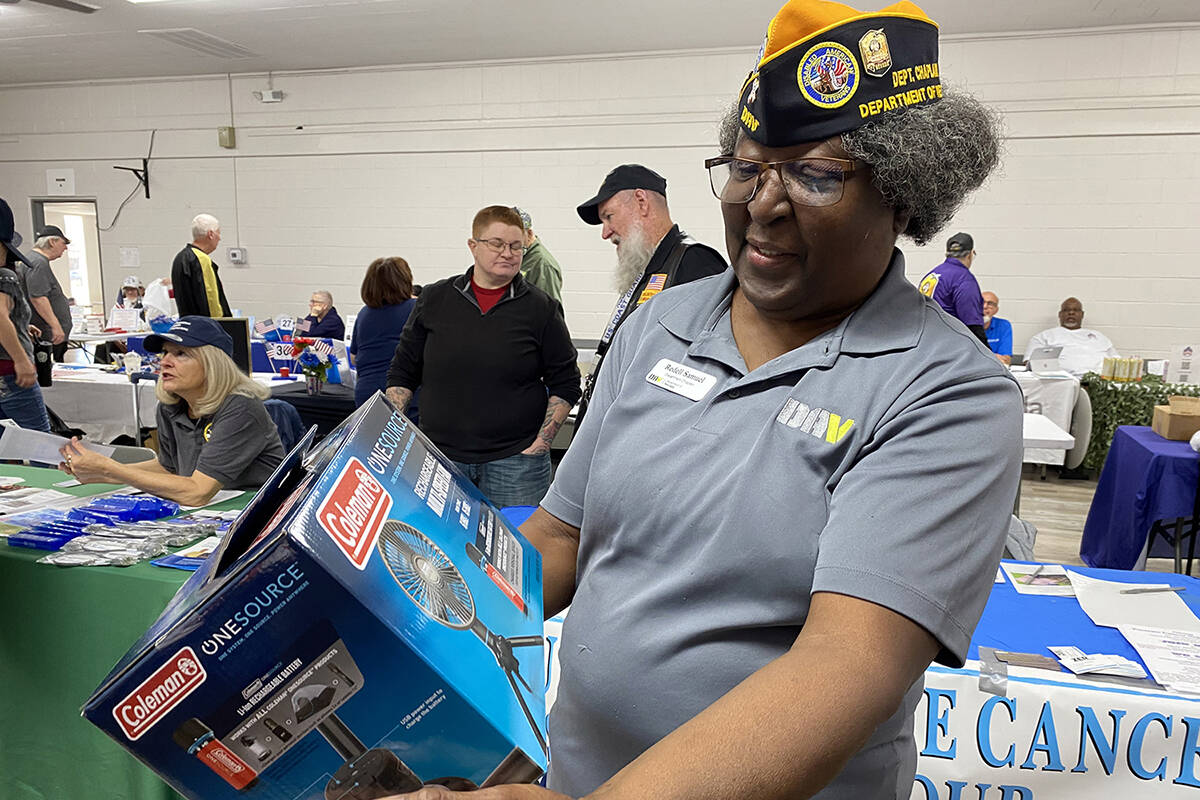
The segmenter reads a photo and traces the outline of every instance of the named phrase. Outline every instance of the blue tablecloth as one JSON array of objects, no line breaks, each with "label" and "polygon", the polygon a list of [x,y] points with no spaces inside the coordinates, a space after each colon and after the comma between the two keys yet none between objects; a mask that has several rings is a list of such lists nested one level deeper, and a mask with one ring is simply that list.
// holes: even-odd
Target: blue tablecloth
[{"label": "blue tablecloth", "polygon": [[[1196,495],[1200,458],[1187,442],[1166,440],[1145,426],[1119,426],[1116,431],[1099,479],[1083,533],[1080,556],[1090,566],[1132,570],[1145,544],[1149,530],[1155,521],[1191,515]],[[1161,538],[1156,540],[1153,556],[1173,556],[1173,549]]]},{"label": "blue tablecloth", "polygon": [[[1073,645],[1088,653],[1118,654],[1142,664],[1136,652],[1116,629],[1097,627],[1084,612],[1075,597],[1060,597],[1018,594],[1006,577],[1004,584],[995,584],[971,642],[968,659],[978,659],[978,647],[983,646],[1005,651],[1052,655],[1045,649],[1047,645]],[[1188,588],[1178,596],[1200,616],[1200,579],[1169,573],[1113,570],[1071,566],[1066,568],[1097,579],[1128,583],[1163,583]]]},{"label": "blue tablecloth", "polygon": [[518,527],[526,521],[536,510],[538,506],[512,506],[502,508],[501,510],[507,521],[514,527]]},{"label": "blue tablecloth", "polygon": [[[264,342],[257,340],[251,340],[252,372],[273,372],[277,371],[268,358]],[[146,355],[144,347],[144,336],[132,336],[127,339],[127,346],[129,350]],[[286,366],[291,366],[289,362]]]}]

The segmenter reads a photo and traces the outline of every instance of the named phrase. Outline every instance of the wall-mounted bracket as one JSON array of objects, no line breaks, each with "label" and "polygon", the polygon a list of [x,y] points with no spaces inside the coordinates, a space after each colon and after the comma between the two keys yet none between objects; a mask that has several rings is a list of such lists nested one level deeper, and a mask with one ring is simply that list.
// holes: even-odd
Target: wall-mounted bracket
[{"label": "wall-mounted bracket", "polygon": [[124,170],[132,172],[138,179],[145,191],[145,198],[150,199],[150,192],[148,180],[149,169],[148,166],[148,159],[142,158],[142,169],[138,170],[137,168],[124,166],[114,165],[114,169]]}]

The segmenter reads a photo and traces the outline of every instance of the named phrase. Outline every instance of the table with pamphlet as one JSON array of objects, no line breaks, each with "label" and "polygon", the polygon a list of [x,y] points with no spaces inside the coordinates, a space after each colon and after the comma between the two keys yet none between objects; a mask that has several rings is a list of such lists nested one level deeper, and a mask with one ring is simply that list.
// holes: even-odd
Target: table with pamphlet
[{"label": "table with pamphlet", "polygon": [[[190,573],[153,566],[146,562],[127,567],[57,567],[36,563],[46,552],[0,546],[0,605],[5,617],[0,626],[0,799],[23,800],[176,798],[172,790],[80,715],[80,709],[97,685],[153,621]],[[67,478],[61,471],[0,464],[2,474],[24,478],[28,486],[48,488]],[[116,488],[108,485],[88,485],[58,489],[77,496],[88,496]],[[220,510],[240,508],[251,498],[246,494],[210,508]]]},{"label": "table with pamphlet", "polygon": [[[940,798],[1027,800],[1111,797],[1192,797],[1200,787],[1200,697],[1157,689],[1146,683],[1119,678],[1092,677],[1010,665],[1002,688],[987,680],[986,649],[1051,656],[1048,646],[1074,646],[1087,653],[1116,654],[1146,666],[1118,630],[1094,625],[1075,597],[1020,595],[1008,579],[995,585],[971,644],[967,663],[961,670],[934,664],[926,671],[924,696],[915,714],[914,729],[919,758],[912,800]],[[1169,574],[1067,567],[1090,578],[1133,584],[1168,584],[1185,589],[1177,595],[1194,613],[1200,610],[1200,580]]]},{"label": "table with pamphlet", "polygon": [[[923,695],[913,719],[918,763],[910,800],[1086,800],[1103,797],[1148,798],[1194,797],[1200,787],[1200,697],[1157,689],[1147,682],[1007,665],[1002,686],[989,679],[988,650],[1051,656],[1048,646],[1074,646],[1088,654],[1115,654],[1144,665],[1137,653],[1116,629],[1095,626],[1074,596],[1039,596],[1017,593],[1008,577],[993,585],[985,611],[972,639],[966,665],[958,670],[935,663],[926,670]],[[1200,580],[1169,574],[1070,567],[1088,578],[1135,584],[1169,584],[1186,589],[1178,595],[1193,613],[1200,611]],[[558,673],[557,653],[564,616],[547,620],[546,633],[551,665],[547,695],[548,707],[556,694]],[[1004,562],[1011,568],[1021,568],[1018,562]]]}]

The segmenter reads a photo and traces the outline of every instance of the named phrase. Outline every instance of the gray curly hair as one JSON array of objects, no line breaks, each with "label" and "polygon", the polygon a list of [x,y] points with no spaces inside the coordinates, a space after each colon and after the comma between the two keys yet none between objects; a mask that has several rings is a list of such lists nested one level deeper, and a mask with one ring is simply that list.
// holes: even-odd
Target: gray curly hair
[{"label": "gray curly hair", "polygon": [[[938,102],[900,109],[841,135],[842,145],[850,157],[868,164],[872,172],[872,182],[890,206],[911,215],[904,234],[920,245],[926,244],[949,222],[971,192],[980,187],[1000,162],[1002,124],[999,114],[969,94],[944,86],[944,97]],[[719,144],[723,155],[732,155],[740,131],[739,106],[735,104],[720,121]]]}]

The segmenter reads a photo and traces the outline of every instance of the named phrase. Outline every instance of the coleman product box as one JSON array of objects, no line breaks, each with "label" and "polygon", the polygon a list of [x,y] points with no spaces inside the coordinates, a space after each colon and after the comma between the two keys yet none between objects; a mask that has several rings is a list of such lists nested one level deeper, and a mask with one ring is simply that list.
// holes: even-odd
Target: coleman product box
[{"label": "coleman product box", "polygon": [[228,535],[86,703],[83,714],[188,799],[267,798],[274,800],[369,800],[437,783],[457,789],[536,780],[546,768],[541,556],[383,395],[379,393],[315,448],[311,430],[232,525]]},{"label": "coleman product box", "polygon": [[1152,421],[1152,429],[1162,437],[1171,440],[1189,440],[1200,428],[1200,398],[1180,396],[1170,396],[1168,405],[1154,405]]}]

